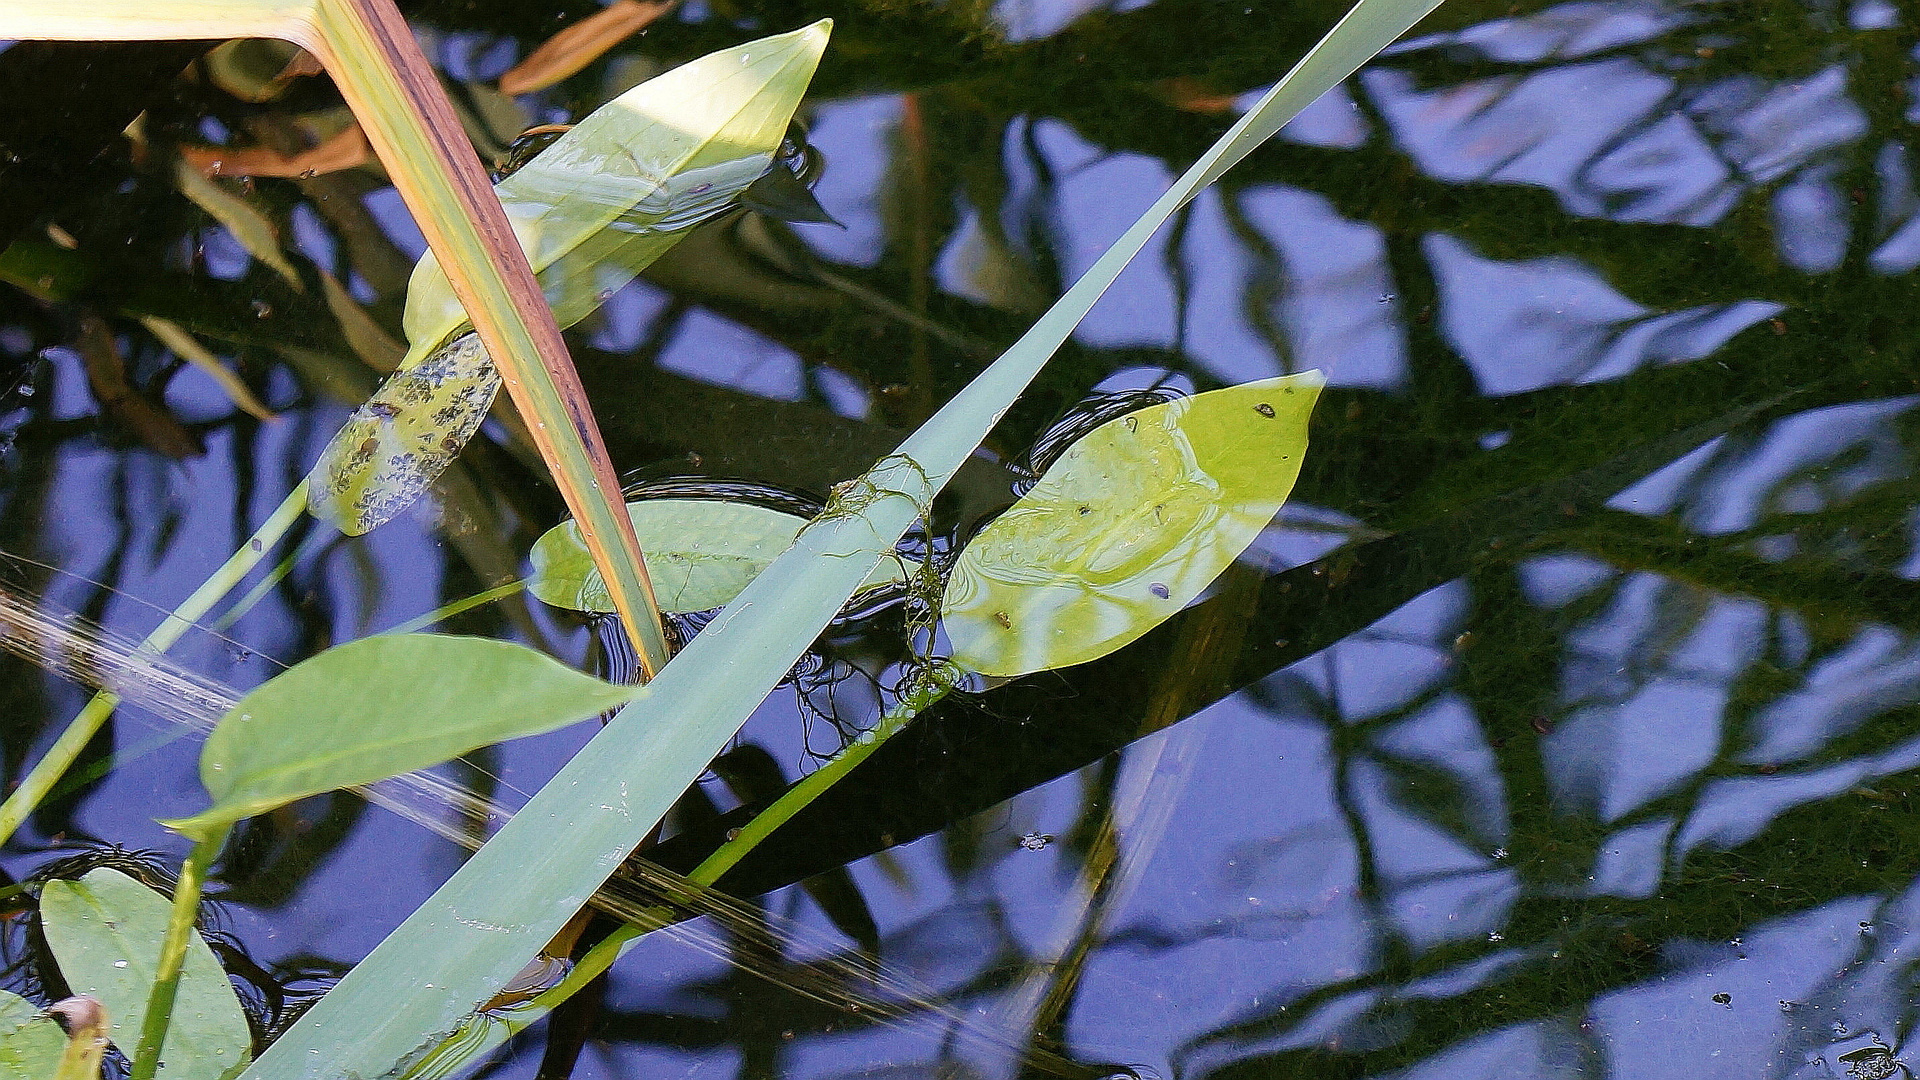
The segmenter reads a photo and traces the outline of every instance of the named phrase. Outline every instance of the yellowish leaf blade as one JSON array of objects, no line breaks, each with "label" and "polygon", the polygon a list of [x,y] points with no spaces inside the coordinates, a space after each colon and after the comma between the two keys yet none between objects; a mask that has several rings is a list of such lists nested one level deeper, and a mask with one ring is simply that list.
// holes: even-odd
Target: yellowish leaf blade
[{"label": "yellowish leaf blade", "polygon": [[[738,193],[767,170],[824,49],[831,22],[824,20],[804,28],[708,55],[641,84],[597,110],[496,188],[535,271],[543,272],[596,235],[608,229],[631,235],[677,233],[731,205]],[[417,265],[408,293],[405,326],[414,356],[423,356],[465,321],[465,316],[431,253]],[[581,296],[551,287],[542,272],[543,285],[562,325],[583,316],[604,298],[604,286]],[[563,283],[581,271],[567,267],[560,276]]]},{"label": "yellowish leaf blade", "polygon": [[1014,676],[1087,662],[1132,642],[1191,602],[1253,542],[1283,504],[1297,477],[1307,444],[1307,423],[1325,377],[1314,371],[1217,390],[1128,413],[1093,430],[1068,449],[1029,492],[970,541],[956,562],[941,607],[955,662],[985,675]]},{"label": "yellowish leaf blade", "polygon": [[218,383],[237,407],[262,421],[273,422],[281,419],[254,395],[250,387],[184,328],[169,320],[152,316],[142,316],[140,320],[149,332],[173,353],[206,373]]},{"label": "yellowish leaf blade", "polygon": [[304,284],[282,250],[278,230],[265,214],[245,199],[214,181],[183,159],[176,166],[176,182],[183,193],[224,226],[251,255],[277,272],[297,290],[304,291]]}]

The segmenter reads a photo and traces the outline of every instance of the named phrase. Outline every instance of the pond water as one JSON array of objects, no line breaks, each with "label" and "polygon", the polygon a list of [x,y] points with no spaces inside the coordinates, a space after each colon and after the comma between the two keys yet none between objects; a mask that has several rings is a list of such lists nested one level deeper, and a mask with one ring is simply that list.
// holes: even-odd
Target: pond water
[{"label": "pond water", "polygon": [[[1920,939],[1920,553],[1915,547],[1920,221],[1913,143],[1920,10],[1890,3],[1451,2],[1202,196],[1127,272],[996,433],[935,524],[967,524],[1011,499],[1015,462],[1060,413],[1096,390],[1212,387],[1317,367],[1328,377],[1294,500],[1245,560],[1184,614],[1108,659],[945,701],[779,834],[724,883],[761,906],[647,939],[582,1006],[524,1034],[488,1075],[547,1076],[942,1077],[1117,1073],[1225,1079],[1295,1076],[1903,1077]],[[843,229],[734,216],[708,224],[571,335],[621,469],[744,480],[818,494],[870,464],[1011,341],[1342,9],[1264,0],[834,6],[685,4],[555,89],[511,99],[491,88],[503,71],[593,4],[403,3],[490,153],[527,125],[568,120],[659,67],[828,14],[839,24],[803,118],[823,162],[814,191]],[[339,118],[321,79],[253,104],[178,72],[203,46],[16,47],[0,54],[0,226],[0,348],[9,366],[0,538],[15,589],[137,639],[223,560],[301,477],[373,379],[315,273],[325,269],[390,333],[420,235],[372,168],[231,187],[277,223],[306,289],[296,290],[181,194],[164,159],[178,143],[295,142]],[[528,546],[562,511],[496,420],[429,505],[359,539],[295,535],[292,571],[220,638],[196,635],[173,658],[199,675],[242,689],[325,645],[386,628],[520,574]],[[306,976],[350,967],[458,866],[461,848],[344,794],[255,821],[215,879],[226,929],[267,969]],[[92,778],[37,813],[0,859],[15,879],[86,846],[186,850],[153,820],[201,809],[193,745],[130,706],[91,752]],[[716,816],[800,773],[872,717],[872,691],[821,676],[761,707],[726,778],[703,782],[652,857],[684,872],[742,817]],[[5,767],[17,780],[83,700],[82,690],[8,658]],[[489,751],[449,774],[505,796],[532,790],[594,732],[586,725]],[[448,624],[589,659],[592,628],[514,599]],[[181,322],[242,373],[281,419],[260,423],[143,329],[142,315]],[[883,618],[832,643],[839,658],[890,656]],[[859,939],[885,967],[879,992],[832,962]],[[117,134],[144,109],[145,150]],[[762,926],[783,951],[750,959]]]}]

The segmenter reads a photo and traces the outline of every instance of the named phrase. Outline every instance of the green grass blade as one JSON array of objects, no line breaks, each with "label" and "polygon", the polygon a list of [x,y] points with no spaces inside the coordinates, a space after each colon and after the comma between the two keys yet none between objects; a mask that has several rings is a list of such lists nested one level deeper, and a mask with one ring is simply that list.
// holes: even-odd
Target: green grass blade
[{"label": "green grass blade", "polygon": [[321,59],[357,117],[448,276],[568,504],[582,526],[638,652],[643,672],[665,661],[666,647],[637,544],[616,496],[620,484],[552,314],[492,186],[467,143],[453,108],[391,0],[313,0],[315,33],[300,42]]},{"label": "green grass blade", "polygon": [[1120,271],[1174,211],[1272,132],[1437,6],[1439,0],[1364,0],[1164,195],[1021,340],[823,514],[655,679],[648,696],[627,707],[455,875],[270,1049],[247,1074],[253,1080],[383,1075],[427,1052],[521,968],[655,824],[757,706],[1057,349]]}]

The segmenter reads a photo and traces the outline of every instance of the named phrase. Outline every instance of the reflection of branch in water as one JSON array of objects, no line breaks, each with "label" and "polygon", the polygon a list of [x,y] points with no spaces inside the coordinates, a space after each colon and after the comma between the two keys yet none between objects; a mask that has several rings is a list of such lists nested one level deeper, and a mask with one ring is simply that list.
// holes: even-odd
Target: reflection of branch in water
[{"label": "reflection of branch in water", "polygon": [[[1089,1076],[1089,1069],[1058,1055],[1029,1052],[1005,1035],[941,1000],[943,993],[889,967],[871,953],[846,947],[841,939],[769,916],[767,912],[637,857],[625,862],[588,903],[616,918],[661,929],[687,945],[816,1002],[882,1024],[903,1026],[929,1016],[945,1025],[947,1038],[1022,1055],[1029,1065],[1051,1074],[1070,1077]],[[57,613],[0,583],[0,649],[69,680],[113,692],[186,733],[207,731],[240,700],[235,691],[69,613]],[[512,816],[512,809],[433,773],[415,772],[350,791],[466,849],[477,849],[485,834]],[[726,929],[726,941],[683,920],[706,916]],[[786,957],[798,951],[822,958],[794,966]],[[489,778],[502,789],[527,797],[504,780]]]}]

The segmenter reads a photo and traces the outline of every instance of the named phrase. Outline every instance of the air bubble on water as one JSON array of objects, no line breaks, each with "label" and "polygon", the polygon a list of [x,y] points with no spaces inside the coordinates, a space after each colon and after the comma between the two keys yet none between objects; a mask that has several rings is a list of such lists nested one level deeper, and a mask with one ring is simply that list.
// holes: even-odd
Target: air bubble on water
[{"label": "air bubble on water", "polygon": [[1021,848],[1031,851],[1037,851],[1046,848],[1054,839],[1053,835],[1036,832],[1030,832],[1021,836],[1017,842]]},{"label": "air bubble on water", "polygon": [[1488,934],[1488,939],[1490,942],[1497,943],[1504,941],[1504,934],[1498,931],[1493,931]]},{"label": "air bubble on water", "polygon": [[1495,849],[1491,854],[1491,857],[1496,860],[1503,860],[1509,857],[1509,853],[1508,849],[1503,847]]},{"label": "air bubble on water", "polygon": [[118,969],[126,969],[129,965],[129,961],[122,959],[114,962],[112,966]]}]

